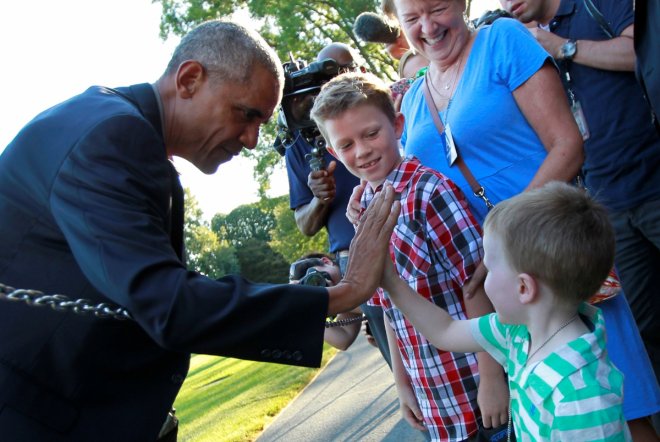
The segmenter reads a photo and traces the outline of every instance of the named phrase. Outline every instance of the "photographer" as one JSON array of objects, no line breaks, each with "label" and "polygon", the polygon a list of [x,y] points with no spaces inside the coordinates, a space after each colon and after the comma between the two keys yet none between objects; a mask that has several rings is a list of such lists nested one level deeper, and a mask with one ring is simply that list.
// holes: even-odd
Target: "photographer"
[{"label": "photographer", "polygon": [[[332,257],[326,254],[313,253],[304,256],[290,265],[289,283],[313,286],[334,286],[342,279],[339,267]],[[335,319],[335,325],[325,328],[324,340],[333,347],[343,351],[347,350],[353,343],[357,337],[360,330],[363,316],[362,311],[358,308],[348,312],[338,314]],[[346,325],[337,325],[346,321]]]},{"label": "photographer", "polygon": [[[296,223],[301,232],[308,236],[315,235],[323,226],[327,229],[330,245],[330,253],[334,254],[341,271],[345,273],[348,257],[348,249],[355,232],[352,224],[347,220],[345,213],[352,190],[360,182],[343,165],[336,162],[332,156],[323,149],[322,156],[325,169],[313,171],[309,163],[310,156],[315,149],[301,134],[300,130],[292,130],[292,141],[286,148],[285,153],[289,183],[290,206],[295,212]],[[371,332],[383,357],[389,365],[390,361],[381,308],[376,306],[368,306],[364,303],[361,307],[368,319]],[[352,49],[347,45],[340,43],[332,43],[320,51],[317,57],[317,62],[331,58],[337,62],[340,72],[357,68]]]}]

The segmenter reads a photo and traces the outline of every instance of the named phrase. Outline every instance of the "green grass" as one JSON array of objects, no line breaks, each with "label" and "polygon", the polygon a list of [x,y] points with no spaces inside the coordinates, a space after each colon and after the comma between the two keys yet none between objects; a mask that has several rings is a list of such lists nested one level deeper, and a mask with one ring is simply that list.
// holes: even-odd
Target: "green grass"
[{"label": "green grass", "polygon": [[[309,382],[319,370],[278,364],[256,362],[204,355],[196,355],[192,358],[189,374],[174,404],[180,421],[178,440],[182,442],[212,442],[253,441],[263,429]],[[322,367],[337,352],[326,344],[324,348]]]}]

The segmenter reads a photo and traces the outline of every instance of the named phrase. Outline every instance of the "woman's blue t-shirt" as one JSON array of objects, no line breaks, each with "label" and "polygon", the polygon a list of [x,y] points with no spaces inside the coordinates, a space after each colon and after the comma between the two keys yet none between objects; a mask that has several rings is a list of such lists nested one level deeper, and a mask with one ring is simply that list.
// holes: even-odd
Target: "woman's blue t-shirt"
[{"label": "woman's blue t-shirt", "polygon": [[[523,25],[514,20],[503,18],[479,30],[459,82],[447,110],[440,111],[440,117],[444,124],[449,125],[458,151],[477,180],[486,190],[486,194],[493,204],[522,192],[531,180],[548,153],[516,103],[513,92],[537,72],[550,57]],[[406,155],[415,155],[425,165],[441,172],[455,182],[463,191],[478,222],[483,223],[487,210],[484,202],[473,194],[467,182],[455,164],[449,168],[445,153],[445,138],[438,133],[424,97],[424,76],[414,83],[404,97],[402,111],[406,119],[404,132],[401,140]]]}]

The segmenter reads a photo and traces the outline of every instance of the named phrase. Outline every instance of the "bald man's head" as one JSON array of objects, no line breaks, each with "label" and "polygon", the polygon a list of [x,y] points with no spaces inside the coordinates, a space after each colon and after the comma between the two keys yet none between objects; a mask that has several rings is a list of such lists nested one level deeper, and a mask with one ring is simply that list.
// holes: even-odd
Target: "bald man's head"
[{"label": "bald man's head", "polygon": [[334,60],[341,66],[346,66],[350,65],[355,62],[355,58],[353,49],[349,46],[343,43],[335,43],[330,44],[325,47],[319,52],[317,58],[317,62],[329,58]]}]

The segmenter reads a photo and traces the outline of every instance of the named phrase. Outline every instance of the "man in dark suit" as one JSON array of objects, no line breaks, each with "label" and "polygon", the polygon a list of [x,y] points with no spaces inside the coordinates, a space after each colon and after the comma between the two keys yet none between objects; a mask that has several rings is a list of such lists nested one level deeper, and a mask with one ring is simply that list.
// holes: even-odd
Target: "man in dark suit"
[{"label": "man in dark suit", "polygon": [[[42,113],[22,129],[0,157],[0,284],[62,294],[89,307],[59,311],[0,299],[0,439],[11,441],[154,441],[186,375],[191,352],[315,367],[320,364],[325,315],[352,309],[369,298],[379,281],[397,211],[390,211],[394,194],[390,187],[358,231],[353,243],[351,264],[343,281],[333,288],[254,284],[232,275],[216,281],[187,270],[183,262],[183,192],[169,158],[175,154],[190,161],[207,174],[242,151],[256,146],[260,126],[269,119],[281,96],[284,73],[276,55],[257,34],[233,23],[214,21],[203,24],[183,38],[162,77],[154,84],[141,84],[123,88],[95,87]],[[87,308],[102,312],[121,312],[103,317],[78,312]]]}]

